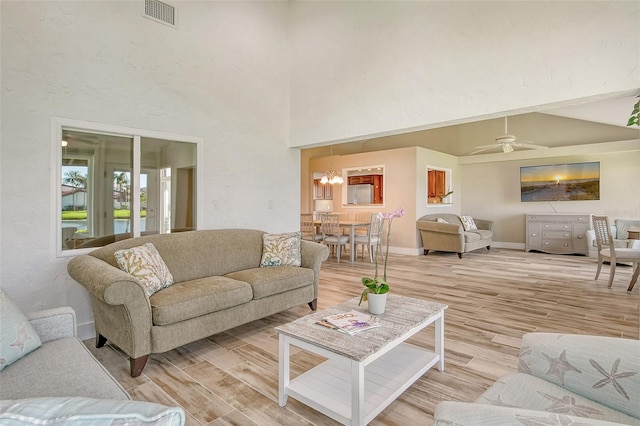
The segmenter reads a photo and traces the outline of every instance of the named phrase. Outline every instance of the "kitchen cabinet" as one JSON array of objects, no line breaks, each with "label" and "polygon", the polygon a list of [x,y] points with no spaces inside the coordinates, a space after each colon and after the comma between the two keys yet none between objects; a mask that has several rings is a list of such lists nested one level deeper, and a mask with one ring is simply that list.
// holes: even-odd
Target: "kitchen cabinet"
[{"label": "kitchen cabinet", "polygon": [[433,198],[443,196],[446,192],[446,172],[441,170],[430,169],[428,172],[428,197]]},{"label": "kitchen cabinet", "polygon": [[374,175],[373,183],[374,187],[373,196],[373,203],[376,204],[382,204],[383,202],[383,176],[381,175]]},{"label": "kitchen cabinet", "polygon": [[374,177],[380,175],[363,175],[359,176],[352,176],[348,178],[348,185],[352,185],[367,184],[373,185],[374,183]]},{"label": "kitchen cabinet", "polygon": [[313,184],[314,196],[314,200],[333,200],[333,185],[329,184],[322,184],[319,179],[314,179]]},{"label": "kitchen cabinet", "polygon": [[529,251],[534,250],[554,254],[588,254],[588,246],[586,236],[586,232],[590,227],[590,214],[526,214],[526,236],[525,251]]}]

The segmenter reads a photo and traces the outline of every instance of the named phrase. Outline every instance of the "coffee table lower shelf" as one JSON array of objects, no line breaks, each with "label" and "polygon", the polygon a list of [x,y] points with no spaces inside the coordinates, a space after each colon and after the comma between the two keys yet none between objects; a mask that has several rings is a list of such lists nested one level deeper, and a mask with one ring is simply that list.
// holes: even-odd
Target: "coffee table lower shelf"
[{"label": "coffee table lower shelf", "polygon": [[[368,423],[420,377],[440,360],[440,356],[432,351],[407,343],[400,344],[364,367],[364,424]],[[329,359],[321,364],[293,379],[285,387],[285,394],[292,397],[343,424],[352,424],[352,398],[358,397],[359,387],[352,384],[352,378],[355,361],[339,357]]]}]

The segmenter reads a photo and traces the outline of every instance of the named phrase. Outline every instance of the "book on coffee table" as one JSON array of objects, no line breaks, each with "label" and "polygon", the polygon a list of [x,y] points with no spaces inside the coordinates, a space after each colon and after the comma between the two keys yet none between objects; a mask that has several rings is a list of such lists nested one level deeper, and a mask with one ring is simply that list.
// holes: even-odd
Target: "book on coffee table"
[{"label": "book on coffee table", "polygon": [[320,325],[351,335],[353,335],[362,331],[377,327],[381,325],[378,317],[365,313],[354,310],[352,311],[331,315],[317,322]]}]

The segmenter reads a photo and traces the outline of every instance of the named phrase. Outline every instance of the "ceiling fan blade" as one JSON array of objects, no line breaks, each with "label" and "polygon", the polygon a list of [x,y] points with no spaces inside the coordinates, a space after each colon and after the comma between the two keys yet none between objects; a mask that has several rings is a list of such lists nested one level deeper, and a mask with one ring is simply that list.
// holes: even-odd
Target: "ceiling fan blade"
[{"label": "ceiling fan blade", "polygon": [[534,149],[548,149],[548,147],[547,146],[537,145],[531,142],[518,142],[515,144],[519,147],[529,148]]},{"label": "ceiling fan blade", "polygon": [[475,148],[477,149],[469,154],[469,155],[473,155],[478,153],[492,149],[497,149],[502,147],[502,145],[498,144],[490,144],[492,145],[479,146]]}]

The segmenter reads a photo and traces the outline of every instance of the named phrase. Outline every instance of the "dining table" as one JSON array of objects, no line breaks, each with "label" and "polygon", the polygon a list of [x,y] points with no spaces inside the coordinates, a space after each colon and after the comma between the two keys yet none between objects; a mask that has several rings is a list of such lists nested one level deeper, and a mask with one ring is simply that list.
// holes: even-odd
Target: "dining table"
[{"label": "dining table", "polygon": [[[355,232],[356,228],[366,228],[368,233],[370,226],[370,221],[354,220],[344,220],[340,219],[339,226],[342,228],[349,228],[349,237],[350,259],[352,263],[355,261]],[[319,219],[314,220],[314,225],[319,229],[321,234],[321,220]]]}]

